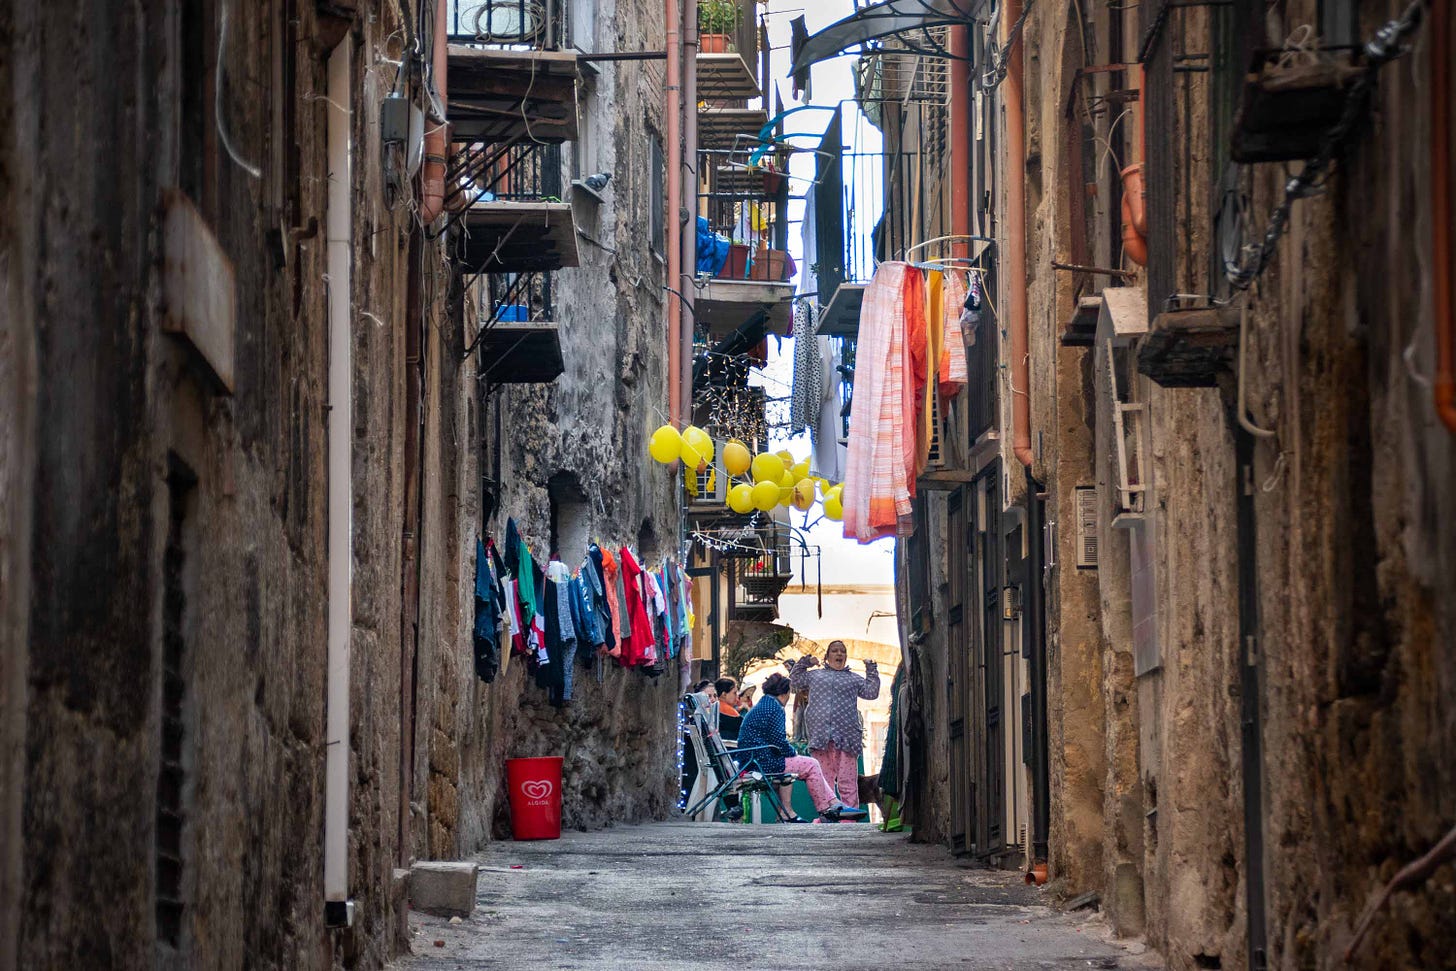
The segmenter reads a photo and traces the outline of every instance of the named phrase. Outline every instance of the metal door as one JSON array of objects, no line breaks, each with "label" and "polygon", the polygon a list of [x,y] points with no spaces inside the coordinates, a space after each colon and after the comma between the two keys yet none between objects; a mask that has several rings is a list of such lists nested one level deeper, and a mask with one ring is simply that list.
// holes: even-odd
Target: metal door
[{"label": "metal door", "polygon": [[976,480],[977,500],[974,510],[975,563],[974,569],[979,606],[979,621],[974,632],[980,685],[981,769],[977,783],[977,853],[982,856],[999,852],[1005,847],[1004,816],[1006,770],[1004,753],[1003,666],[1001,599],[1005,565],[1002,540],[1000,466],[997,460]]},{"label": "metal door", "polygon": [[971,648],[966,604],[970,581],[970,560],[968,546],[971,536],[968,525],[966,489],[962,487],[949,494],[947,504],[947,645],[948,659],[946,684],[949,733],[950,843],[953,852],[969,852],[972,848],[975,812],[971,784],[974,757],[969,741],[971,733],[967,717],[972,705]]}]

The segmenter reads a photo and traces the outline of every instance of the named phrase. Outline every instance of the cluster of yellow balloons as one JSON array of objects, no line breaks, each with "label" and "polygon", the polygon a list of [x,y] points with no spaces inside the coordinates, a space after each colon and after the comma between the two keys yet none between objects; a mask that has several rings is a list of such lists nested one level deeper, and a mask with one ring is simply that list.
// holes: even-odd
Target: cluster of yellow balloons
[{"label": "cluster of yellow balloons", "polygon": [[670,464],[676,461],[682,461],[685,467],[694,471],[700,471],[713,462],[716,454],[715,443],[706,432],[695,426],[689,426],[680,433],[670,425],[663,425],[654,431],[649,441],[649,453],[653,459],[662,464]]},{"label": "cluster of yellow balloons", "polygon": [[[841,522],[843,514],[842,484],[832,484],[826,479],[810,475],[808,460],[795,462],[789,450],[753,455],[744,443],[734,439],[723,445],[721,456],[724,469],[732,478],[748,480],[734,484],[727,492],[727,504],[735,512],[745,514],[754,511],[768,512],[780,506],[806,511],[818,500],[822,501],[825,518]],[[665,465],[680,460],[688,470],[701,471],[712,465],[717,452],[714,442],[706,432],[695,426],[689,426],[680,433],[670,425],[663,425],[654,432],[649,443],[649,451],[654,460]],[[696,483],[689,479],[689,488],[696,495]]]}]

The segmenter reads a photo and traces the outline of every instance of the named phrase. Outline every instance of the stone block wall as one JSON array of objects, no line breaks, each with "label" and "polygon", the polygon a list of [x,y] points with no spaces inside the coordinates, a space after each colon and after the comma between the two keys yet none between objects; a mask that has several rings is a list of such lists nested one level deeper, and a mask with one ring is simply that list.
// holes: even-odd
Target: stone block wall
[{"label": "stone block wall", "polygon": [[[1430,220],[1426,174],[1429,58],[1420,40],[1406,59],[1384,70],[1370,123],[1322,197],[1300,202],[1274,262],[1249,296],[1248,408],[1252,419],[1277,435],[1258,444],[1248,473],[1234,463],[1234,375],[1212,390],[1144,388],[1151,421],[1151,542],[1160,664],[1140,675],[1134,672],[1130,604],[1133,580],[1126,532],[1103,528],[1095,614],[1087,612],[1083,579],[1065,568],[1051,582],[1049,606],[1053,756],[1053,873],[1067,892],[1096,888],[1118,931],[1145,934],[1175,968],[1243,967],[1248,961],[1240,702],[1236,498],[1251,481],[1255,499],[1264,800],[1258,819],[1264,835],[1269,967],[1337,967],[1359,910],[1398,867],[1422,853],[1456,822],[1449,794],[1456,760],[1452,717],[1437,700],[1454,679],[1447,651],[1456,617],[1441,592],[1452,587],[1456,447],[1435,421],[1421,376],[1431,363]],[[1056,61],[1084,56],[1073,13],[1041,9],[1026,23],[1027,69],[1040,75],[1041,95],[1027,86],[1033,442],[1046,429],[1038,474],[1059,497],[1094,473],[1110,429],[1095,427],[1087,454],[1086,396],[1095,383],[1077,349],[1057,349],[1052,338],[1074,308],[1064,286],[1037,267],[1068,258],[1066,217],[1047,200],[1086,188],[1059,157],[1068,122],[1066,70],[1055,98],[1046,96]],[[1389,904],[1355,967],[1441,967],[1452,948],[1450,883],[1438,877]],[[1212,228],[1207,88],[1193,77],[1184,130],[1147,136],[1190,144],[1192,201],[1178,215],[1177,286],[1194,293],[1206,290]],[[1252,170],[1249,234],[1261,234],[1286,178],[1276,165]],[[1104,230],[1106,193],[1092,197],[1091,263],[1116,267],[1120,247]],[[1187,50],[1215,49],[1205,10],[1172,21]],[[1076,783],[1090,744],[1106,765],[1099,807]],[[1106,13],[1091,13],[1086,33],[1092,60],[1104,60],[1111,41]],[[1361,7],[1360,37],[1369,37],[1399,6]],[[1319,19],[1312,4],[1284,9],[1283,28]],[[1089,682],[1103,686],[1092,706],[1076,687]],[[1135,49],[1139,38],[1125,23],[1122,50]]]},{"label": "stone block wall", "polygon": [[[584,132],[596,141],[587,151],[563,146],[564,185],[574,176],[577,156],[613,175],[602,204],[574,198],[582,265],[555,272],[552,290],[566,371],[550,385],[485,385],[454,433],[476,446],[476,462],[426,490],[426,545],[442,542],[472,549],[476,531],[500,540],[512,516],[537,557],[545,558],[559,540],[561,559],[578,567],[588,537],[615,548],[632,543],[652,567],[677,550],[680,528],[675,476],[646,458],[646,436],[666,419],[665,259],[650,246],[652,191],[650,139],[661,137],[662,62],[605,62],[580,93]],[[512,756],[563,755],[563,817],[568,829],[667,817],[676,803],[678,671],[673,667],[656,680],[606,661],[600,673],[577,667],[574,700],[564,709],[553,709],[518,658],[489,686],[474,678],[469,651],[441,651],[452,635],[468,646],[469,618],[446,610],[423,624],[421,654],[437,652],[420,684],[416,784],[425,813],[416,823],[416,845],[441,859],[468,852],[509,833],[503,761]],[[661,50],[665,41],[659,12],[645,4],[620,2],[596,6],[597,50]],[[489,509],[456,503],[450,492],[469,495],[483,473],[492,483]],[[458,582],[461,605],[468,604],[475,572],[468,565]],[[432,571],[452,562],[448,556],[433,561]]]}]

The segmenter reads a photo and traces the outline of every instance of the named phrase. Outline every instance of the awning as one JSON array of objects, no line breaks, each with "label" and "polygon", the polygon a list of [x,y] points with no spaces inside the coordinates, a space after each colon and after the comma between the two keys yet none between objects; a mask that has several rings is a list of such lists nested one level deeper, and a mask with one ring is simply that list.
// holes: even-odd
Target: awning
[{"label": "awning", "polygon": [[962,24],[984,19],[989,0],[889,0],[862,9],[810,36],[794,50],[790,74],[799,74],[812,64],[838,56],[851,48],[873,40],[905,32],[950,25]]}]

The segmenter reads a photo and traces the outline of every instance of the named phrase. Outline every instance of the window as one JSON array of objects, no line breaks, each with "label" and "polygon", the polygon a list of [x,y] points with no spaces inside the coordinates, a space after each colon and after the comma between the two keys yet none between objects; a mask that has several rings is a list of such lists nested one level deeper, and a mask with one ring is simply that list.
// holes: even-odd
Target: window
[{"label": "window", "polygon": [[579,562],[578,558],[584,555],[590,543],[591,524],[589,503],[576,476],[569,472],[558,472],[547,482],[550,505],[550,553],[571,565]]},{"label": "window", "polygon": [[179,84],[178,123],[179,158],[178,185],[192,200],[204,217],[211,223],[217,212],[216,185],[218,162],[217,130],[215,114],[217,70],[217,21],[213,2],[181,4],[178,37]]},{"label": "window", "polygon": [[654,133],[650,138],[650,168],[651,188],[649,221],[650,225],[650,244],[652,252],[660,256],[665,253],[665,221],[667,216],[664,187],[666,162],[661,138]]}]

